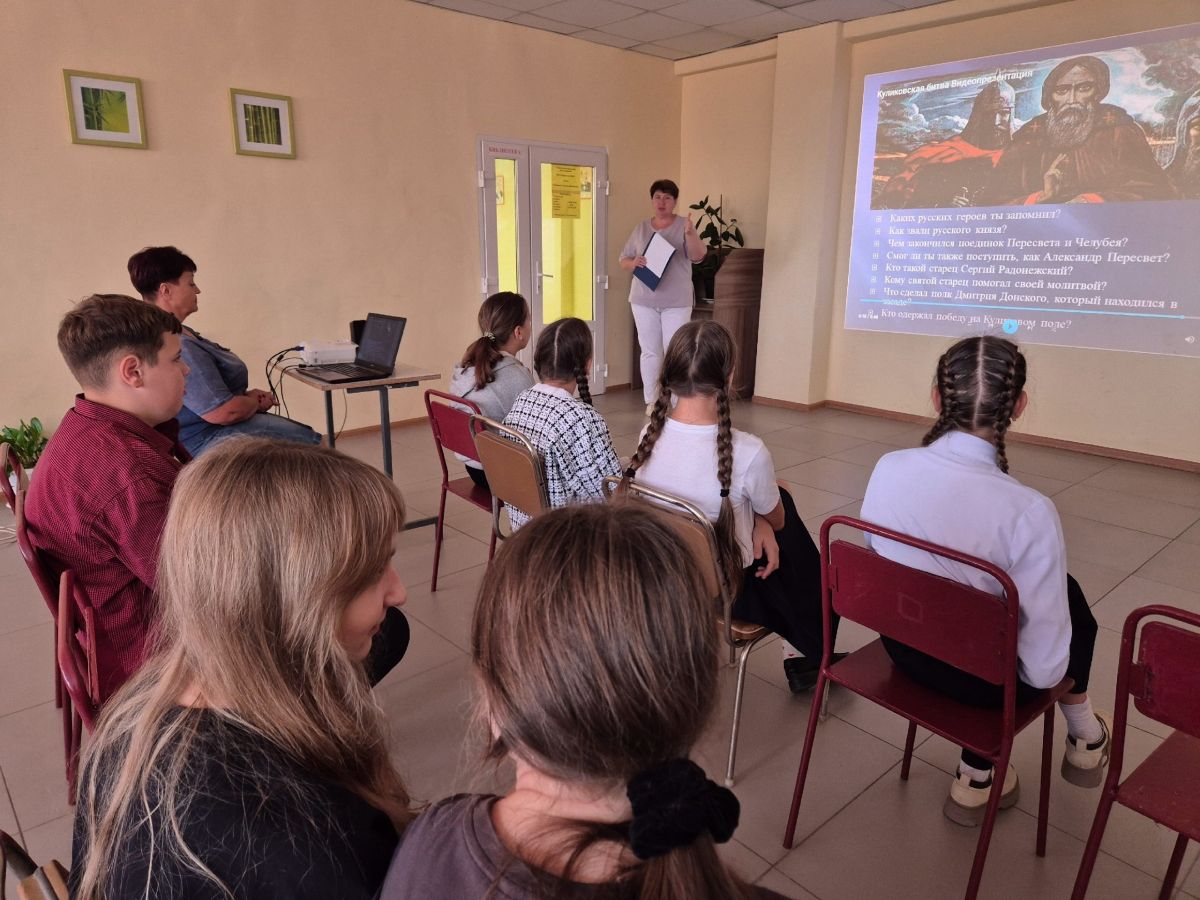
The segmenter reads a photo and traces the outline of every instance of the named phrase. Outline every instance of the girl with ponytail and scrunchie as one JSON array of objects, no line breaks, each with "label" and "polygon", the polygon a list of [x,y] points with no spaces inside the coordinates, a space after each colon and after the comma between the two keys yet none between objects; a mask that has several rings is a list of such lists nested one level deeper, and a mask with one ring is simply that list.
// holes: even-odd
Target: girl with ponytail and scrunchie
[{"label": "girl with ponytail and scrunchie", "polygon": [[663,362],[657,398],[639,444],[624,477],[694,502],[715,524],[721,560],[729,585],[737,596],[732,612],[736,618],[765,626],[782,637],[785,675],[792,693],[801,693],[815,684],[823,646],[819,553],[787,490],[777,483],[770,452],[758,437],[731,427],[729,391],[735,365],[735,348],[729,332],[718,323],[695,320],[683,326],[672,339]]},{"label": "girl with ponytail and scrunchie", "polygon": [[410,826],[393,861],[379,900],[459,900],[463,898],[620,898],[624,900],[750,900],[780,896],[745,884],[719,859],[715,844],[730,840],[738,822],[739,804],[732,792],[714,783],[687,756],[707,726],[718,697],[718,636],[696,567],[688,564],[671,527],[645,505],[618,503],[567,507],[536,518],[504,545],[480,589],[472,627],[471,652],[480,694],[479,717],[490,741],[489,757],[515,762],[515,785],[505,796],[459,795],[436,803]]},{"label": "girl with ponytail and scrunchie", "polygon": [[[534,368],[541,382],[521,393],[504,419],[504,424],[523,432],[538,450],[544,462],[547,491],[551,507],[559,507],[571,503],[600,501],[603,497],[603,477],[619,474],[619,463],[605,419],[592,406],[587,374],[592,365],[593,341],[587,322],[572,317],[557,320],[545,328],[539,336],[534,353]],[[516,531],[530,519],[525,511],[507,504],[511,528]]]},{"label": "girl with ponytail and scrunchie", "polygon": [[[932,397],[938,417],[919,448],[900,450],[881,457],[873,471],[861,509],[864,520],[984,559],[1007,571],[1018,591],[1020,614],[1017,703],[1071,676],[1075,686],[1058,702],[1067,722],[1067,745],[1062,764],[1062,776],[1078,786],[1099,786],[1108,760],[1111,715],[1093,710],[1087,689],[1097,625],[1078,583],[1067,573],[1065,541],[1054,502],[1009,475],[1005,435],[1027,406],[1025,358],[1013,342],[993,335],[960,339],[939,358]],[[1000,707],[1004,701],[1001,688],[884,636],[883,643],[898,668],[915,681],[970,706]],[[981,822],[993,783],[990,761],[964,749],[943,813],[954,822],[971,827]],[[995,580],[977,570],[918,549],[870,535],[868,544],[879,554],[910,567],[949,578],[990,593],[999,593]],[[1017,771],[1009,765],[1002,791],[1001,808],[1011,807],[1018,799]]]},{"label": "girl with ponytail and scrunchie", "polygon": [[[450,392],[475,402],[483,415],[496,421],[503,420],[520,394],[535,383],[532,373],[517,359],[516,354],[528,345],[531,334],[531,314],[527,301],[519,293],[501,292],[489,296],[481,306],[478,317],[481,336],[468,347],[452,372]],[[487,490],[488,484],[482,466],[473,460],[459,456],[472,480]]]}]

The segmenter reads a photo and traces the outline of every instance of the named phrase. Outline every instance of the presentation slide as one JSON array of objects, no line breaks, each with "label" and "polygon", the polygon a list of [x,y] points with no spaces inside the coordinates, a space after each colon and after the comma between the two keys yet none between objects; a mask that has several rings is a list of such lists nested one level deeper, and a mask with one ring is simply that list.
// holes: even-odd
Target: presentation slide
[{"label": "presentation slide", "polygon": [[1200,28],[1199,24],[870,76],[865,79],[845,324],[850,329],[952,336],[1003,334],[1021,342],[1200,357]]}]

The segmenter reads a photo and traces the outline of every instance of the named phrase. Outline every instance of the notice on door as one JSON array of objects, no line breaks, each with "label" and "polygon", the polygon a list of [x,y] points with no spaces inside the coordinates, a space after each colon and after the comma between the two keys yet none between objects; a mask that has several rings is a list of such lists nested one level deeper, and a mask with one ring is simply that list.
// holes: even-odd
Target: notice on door
[{"label": "notice on door", "polygon": [[551,164],[551,205],[553,218],[580,218],[582,166]]}]

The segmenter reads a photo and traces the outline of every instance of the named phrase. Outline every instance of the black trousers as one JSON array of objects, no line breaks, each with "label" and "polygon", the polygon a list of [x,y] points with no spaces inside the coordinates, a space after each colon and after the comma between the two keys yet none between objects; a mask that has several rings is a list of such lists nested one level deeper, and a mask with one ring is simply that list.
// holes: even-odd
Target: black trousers
[{"label": "black trousers", "polygon": [[385,618],[373,640],[371,650],[364,663],[371,686],[379,683],[405,655],[410,639],[410,627],[404,614],[397,607],[391,607],[386,610]]},{"label": "black trousers", "polygon": [[471,466],[464,466],[468,475],[475,485],[490,491],[490,488],[485,472],[482,468],[478,468]]},{"label": "black trousers", "polygon": [[[820,558],[818,549],[798,514],[790,493],[780,488],[785,517],[783,530],[774,533],[779,546],[780,567],[765,579],[755,578],[755,570],[766,561],[761,558],[745,569],[741,594],[733,606],[733,617],[766,627],[781,636],[809,658],[819,659],[822,653],[823,637],[821,602]],[[835,615],[831,632],[835,639],[838,619]]]},{"label": "black trousers", "polygon": [[[997,709],[1003,705],[1003,688],[972,675],[890,638],[883,636],[882,641],[893,662],[909,677],[926,687],[940,692],[965,705]],[[1087,690],[1098,627],[1087,601],[1078,582],[1067,574],[1067,598],[1072,631],[1066,675],[1075,681],[1070,693],[1083,694]],[[992,766],[988,760],[964,749],[962,753],[963,762],[974,768],[987,769]],[[1016,697],[1018,705],[1030,699],[1039,690],[1018,679]]]}]

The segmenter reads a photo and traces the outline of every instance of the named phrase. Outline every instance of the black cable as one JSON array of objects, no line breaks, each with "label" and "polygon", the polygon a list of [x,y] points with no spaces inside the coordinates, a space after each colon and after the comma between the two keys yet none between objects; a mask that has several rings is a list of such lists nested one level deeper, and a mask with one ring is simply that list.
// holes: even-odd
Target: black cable
[{"label": "black cable", "polygon": [[299,344],[274,353],[270,356],[264,366],[265,375],[268,385],[268,389],[271,393],[275,393],[276,387],[272,379],[273,370],[278,367],[282,359],[286,354],[304,349]]},{"label": "black cable", "polygon": [[286,416],[290,417],[286,402],[284,390],[285,382],[283,372],[294,366],[282,366],[290,360],[302,360],[302,357],[292,356],[285,356],[276,362],[275,366],[279,373],[277,385],[272,386],[272,390],[277,392],[277,399]]},{"label": "black cable", "polygon": [[285,415],[290,418],[289,412],[283,392],[284,378],[285,373],[289,370],[302,367],[302,363],[296,362],[286,365],[282,365],[283,360],[281,360],[281,366],[279,369],[279,387],[280,393],[279,397],[280,403]]}]

